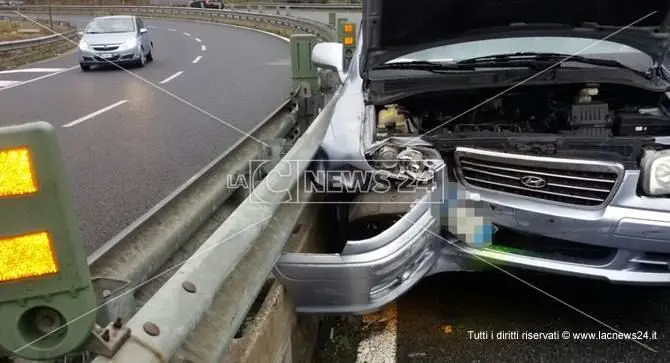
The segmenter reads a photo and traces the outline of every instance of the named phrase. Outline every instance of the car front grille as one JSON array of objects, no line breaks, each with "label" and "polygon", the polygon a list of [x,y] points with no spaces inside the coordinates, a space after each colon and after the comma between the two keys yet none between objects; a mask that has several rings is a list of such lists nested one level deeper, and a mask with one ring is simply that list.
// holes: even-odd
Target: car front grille
[{"label": "car front grille", "polygon": [[586,160],[568,159],[520,155],[467,148],[457,148],[454,155],[456,160],[456,173],[461,183],[472,187],[496,191],[567,204],[591,207],[601,206],[609,200],[622,178],[624,170],[620,164]]},{"label": "car front grille", "polygon": [[114,56],[109,58],[104,58],[96,56],[93,58],[97,61],[102,62],[113,62],[119,60],[119,56],[117,55]]},{"label": "car front grille", "polygon": [[119,47],[118,45],[110,46],[99,46],[93,45],[92,48],[96,51],[106,52],[107,51],[113,51],[118,49]]}]

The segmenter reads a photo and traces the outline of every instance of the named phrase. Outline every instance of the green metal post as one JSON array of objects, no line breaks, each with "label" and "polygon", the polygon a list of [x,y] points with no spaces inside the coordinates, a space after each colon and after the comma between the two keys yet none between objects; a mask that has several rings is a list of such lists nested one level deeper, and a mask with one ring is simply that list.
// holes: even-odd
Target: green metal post
[{"label": "green metal post", "polygon": [[342,23],[344,23],[348,22],[348,18],[338,18],[337,21],[337,33],[338,39],[342,39],[343,37],[343,30]]},{"label": "green metal post", "polygon": [[90,338],[96,317],[95,310],[96,298],[92,285],[84,247],[79,235],[79,231],[55,129],[47,122],[36,122],[30,124],[0,128],[0,180],[4,181],[0,185],[0,205],[0,321],[3,327],[0,331],[0,351],[10,351],[14,356],[35,360],[45,360],[57,358],[79,349]]},{"label": "green metal post", "polygon": [[302,85],[302,95],[308,97],[318,89],[318,80],[317,67],[311,61],[311,52],[313,48],[317,43],[317,36],[310,34],[295,34],[290,37],[291,59],[292,76],[293,84],[293,90]]},{"label": "green metal post", "polygon": [[299,104],[299,110],[300,126],[303,131],[308,122],[316,115],[321,97],[319,91],[319,80],[317,68],[311,61],[311,53],[313,48],[317,43],[317,36],[310,34],[295,34],[290,37],[291,63],[293,87],[294,90],[299,88],[298,100]]},{"label": "green metal post", "polygon": [[356,44],[356,24],[352,22],[339,22],[338,32],[339,40],[343,47],[343,53],[342,57],[343,61],[343,71],[348,69],[352,59],[355,52]]}]

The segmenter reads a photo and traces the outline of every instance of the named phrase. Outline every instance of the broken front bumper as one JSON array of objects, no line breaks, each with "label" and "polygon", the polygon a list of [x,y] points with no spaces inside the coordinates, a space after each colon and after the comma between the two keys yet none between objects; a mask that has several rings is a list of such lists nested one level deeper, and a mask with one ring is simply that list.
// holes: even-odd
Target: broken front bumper
[{"label": "broken front bumper", "polygon": [[439,236],[439,221],[434,210],[440,193],[427,193],[397,222],[381,233],[368,239],[348,242],[343,252],[339,254],[310,254],[292,253],[283,255],[275,268],[275,274],[292,296],[297,311],[305,313],[334,314],[365,313],[377,310],[406,292],[430,271],[439,257],[438,255],[444,242]]}]

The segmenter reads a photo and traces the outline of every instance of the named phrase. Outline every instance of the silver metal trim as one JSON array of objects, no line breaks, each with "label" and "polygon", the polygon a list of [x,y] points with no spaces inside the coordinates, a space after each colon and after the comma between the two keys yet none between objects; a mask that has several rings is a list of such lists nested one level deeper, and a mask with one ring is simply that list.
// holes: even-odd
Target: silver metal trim
[{"label": "silver metal trim", "polygon": [[[516,154],[464,147],[456,147],[454,154],[456,166],[455,170],[456,176],[462,184],[472,189],[498,193],[531,200],[540,200],[544,202],[559,205],[589,209],[599,209],[611,201],[623,180],[625,170],[622,164],[617,163],[593,160],[559,158]],[[489,169],[507,170],[513,172],[593,182],[602,182],[611,187],[609,191],[603,189],[565,185],[557,183],[547,183],[553,186],[571,189],[607,193],[607,196],[601,199],[582,196],[578,196],[547,191],[540,188],[527,188],[499,183],[501,186],[544,194],[548,194],[572,198],[576,200],[588,200],[602,203],[595,205],[584,205],[554,201],[476,186],[469,183],[467,179],[497,185],[495,182],[483,181],[464,175],[463,170],[475,171],[495,176],[518,180],[518,178],[487,171],[478,170],[477,166],[485,167]],[[549,168],[553,167],[567,171],[608,172],[618,175],[615,180],[607,179],[598,179],[541,172],[535,172],[531,170],[523,170],[523,166],[532,167]],[[469,161],[461,161],[465,157],[498,163],[510,162],[514,168],[506,168],[481,164]]]},{"label": "silver metal trim", "polygon": [[629,261],[632,262],[642,264],[659,265],[664,266],[668,266],[670,262],[666,261],[661,261],[648,259],[642,258],[634,258]]},{"label": "silver metal trim", "polygon": [[539,189],[543,188],[548,185],[547,181],[544,179],[540,177],[532,175],[526,175],[519,178],[519,179],[521,183],[525,186],[529,188],[535,189]]},{"label": "silver metal trim", "polygon": [[[470,180],[499,186],[506,187],[514,189],[536,192],[543,194],[552,195],[569,198],[593,201],[603,201],[606,199],[594,198],[588,197],[576,196],[554,192],[547,191],[539,189],[534,189],[511,185],[489,181],[481,180],[476,178],[468,177],[464,177],[464,180]],[[492,191],[498,192],[505,193],[505,192],[494,190]],[[476,188],[480,188],[481,187],[472,186],[470,183],[469,185]],[[492,190],[493,189],[481,188],[482,189]],[[506,194],[511,194],[516,195],[518,194],[508,193]],[[540,199],[538,198],[529,197],[535,199]],[[554,201],[548,200],[550,202]]]}]

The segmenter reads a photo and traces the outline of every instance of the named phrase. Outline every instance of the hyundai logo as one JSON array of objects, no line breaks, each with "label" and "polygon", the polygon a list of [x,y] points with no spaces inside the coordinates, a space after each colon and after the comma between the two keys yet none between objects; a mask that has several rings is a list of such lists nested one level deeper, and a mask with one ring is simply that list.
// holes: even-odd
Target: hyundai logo
[{"label": "hyundai logo", "polygon": [[540,177],[529,175],[527,175],[520,178],[520,182],[525,186],[530,188],[537,189],[544,188],[547,184],[546,180]]}]

